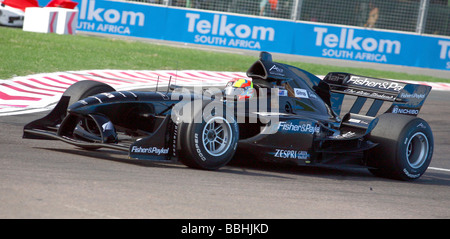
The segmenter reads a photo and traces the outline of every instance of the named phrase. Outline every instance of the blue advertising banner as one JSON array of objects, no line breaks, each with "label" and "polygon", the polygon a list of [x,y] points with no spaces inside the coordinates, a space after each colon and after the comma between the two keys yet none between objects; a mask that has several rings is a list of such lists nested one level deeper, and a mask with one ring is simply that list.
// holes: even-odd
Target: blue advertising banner
[{"label": "blue advertising banner", "polygon": [[412,33],[406,33],[368,29],[354,27],[290,21],[199,10],[138,3],[106,0],[72,0],[78,2],[79,16],[77,30],[82,31],[112,34],[208,45],[302,55],[309,56],[409,66],[446,70],[450,70],[450,38],[426,36]]},{"label": "blue advertising banner", "polygon": [[162,7],[111,1],[93,0],[74,0],[79,3],[78,7],[79,11],[78,25],[77,30],[83,31],[103,33],[150,38],[154,38],[159,39],[163,38],[163,31],[162,31],[166,21],[166,8]]},{"label": "blue advertising banner", "polygon": [[450,39],[446,38],[428,37],[423,39],[423,45],[419,45],[419,52],[421,53],[422,57],[418,64],[419,67],[424,67],[438,69],[443,69],[450,70]]},{"label": "blue advertising banner", "polygon": [[321,25],[314,24],[298,23],[296,29],[296,40],[294,50],[294,54],[324,57],[330,58],[361,61],[381,63],[389,63],[400,62],[404,64],[410,64],[413,62],[404,62],[404,60],[413,61],[414,51],[407,51],[412,47],[413,41],[404,40],[407,35],[390,33],[380,31],[361,29],[349,28],[337,26]]},{"label": "blue advertising banner", "polygon": [[292,41],[294,34],[292,30],[295,26],[295,22],[285,21],[279,21],[234,15],[191,10],[167,8],[167,17],[171,20],[166,23],[164,39],[173,41],[229,47],[255,50],[262,51],[260,50],[279,52],[292,52]]},{"label": "blue advertising banner", "polygon": [[449,55],[450,45],[450,39],[446,39],[428,36],[395,32],[339,26],[324,25],[304,23],[299,22],[296,26],[295,45],[292,53],[302,55],[369,62],[422,67],[441,69],[450,69],[450,59]]}]

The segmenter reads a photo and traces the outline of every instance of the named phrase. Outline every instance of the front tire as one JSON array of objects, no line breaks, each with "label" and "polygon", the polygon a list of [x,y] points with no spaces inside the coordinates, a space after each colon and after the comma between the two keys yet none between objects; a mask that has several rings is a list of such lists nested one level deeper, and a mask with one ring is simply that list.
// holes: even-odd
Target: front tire
[{"label": "front tire", "polygon": [[384,177],[408,181],[417,179],[423,175],[427,169],[431,161],[433,152],[434,144],[433,135],[430,127],[427,122],[420,118],[405,115],[391,114],[384,114],[379,116],[379,121],[375,129],[371,132],[370,141],[380,144],[372,150],[368,152],[367,157],[369,169],[374,175]]},{"label": "front tire", "polygon": [[221,115],[213,113],[210,115],[206,115],[201,112],[196,112],[203,115],[201,123],[194,123],[194,119],[189,123],[181,123],[180,130],[180,140],[181,150],[179,156],[180,161],[188,167],[210,170],[214,170],[224,166],[230,161],[235,154],[239,137],[239,130],[237,122],[233,116],[222,114]]},{"label": "front tire", "polygon": [[79,81],[73,84],[69,87],[67,88],[63,94],[63,96],[70,96],[69,106],[74,103],[80,100],[88,97],[94,95],[102,93],[111,92],[115,91],[115,89],[109,85],[101,82],[89,80],[85,80],[83,81]]},{"label": "front tire", "polygon": [[[63,96],[70,96],[69,106],[80,100],[97,94],[111,92],[115,91],[115,89],[109,85],[101,82],[89,80],[79,81],[69,86],[63,94]],[[96,141],[101,141],[101,136],[100,131],[101,131],[95,123],[91,118],[82,118],[75,129],[74,136],[79,138],[82,140],[89,140],[96,139]],[[80,146],[81,148],[89,150],[94,150],[100,148],[95,146]],[[82,135],[87,135],[89,139]]]}]

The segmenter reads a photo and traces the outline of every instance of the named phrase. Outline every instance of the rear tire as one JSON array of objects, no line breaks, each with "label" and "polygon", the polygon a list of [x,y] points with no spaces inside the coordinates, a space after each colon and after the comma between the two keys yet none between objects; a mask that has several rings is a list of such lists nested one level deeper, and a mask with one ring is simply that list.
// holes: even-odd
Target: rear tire
[{"label": "rear tire", "polygon": [[427,122],[420,118],[405,115],[393,114],[384,114],[379,116],[379,122],[371,134],[369,139],[373,142],[380,144],[367,153],[367,160],[368,166],[373,167],[369,169],[376,176],[384,177],[408,181],[417,179],[423,175],[427,169],[431,161],[433,152],[434,144],[433,135],[430,127]]}]

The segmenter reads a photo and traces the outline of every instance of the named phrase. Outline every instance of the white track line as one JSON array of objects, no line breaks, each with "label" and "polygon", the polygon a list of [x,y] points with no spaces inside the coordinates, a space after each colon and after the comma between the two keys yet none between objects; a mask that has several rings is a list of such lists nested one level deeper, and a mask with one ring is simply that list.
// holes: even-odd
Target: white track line
[{"label": "white track line", "polygon": [[428,167],[428,169],[435,170],[439,171],[450,172],[450,169],[437,168],[433,167]]}]

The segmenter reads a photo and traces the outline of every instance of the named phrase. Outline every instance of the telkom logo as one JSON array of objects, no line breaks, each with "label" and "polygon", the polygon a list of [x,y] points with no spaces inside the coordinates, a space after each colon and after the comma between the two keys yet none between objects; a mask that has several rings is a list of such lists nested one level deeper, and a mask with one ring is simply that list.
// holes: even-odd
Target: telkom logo
[{"label": "telkom logo", "polygon": [[440,59],[448,59],[446,58],[450,59],[450,51],[449,47],[450,45],[450,41],[439,40],[438,44],[441,46],[440,57]]},{"label": "telkom logo", "polygon": [[138,26],[144,26],[145,17],[144,13],[140,12],[126,11],[119,12],[118,10],[114,9],[107,9],[105,12],[105,8],[95,8],[95,0],[82,0],[81,4],[80,15],[81,20],[95,20],[99,22],[105,21],[109,23],[114,24],[119,22],[122,24],[136,25],[137,20],[138,22]]},{"label": "telkom logo", "polygon": [[318,46],[322,46],[322,44],[329,48],[336,48],[352,50],[363,50],[368,52],[391,53],[400,54],[401,47],[401,43],[396,40],[382,39],[355,37],[354,29],[341,29],[339,36],[335,34],[327,33],[329,28],[321,27],[315,27],[313,31],[317,33],[315,45]]},{"label": "telkom logo", "polygon": [[256,26],[251,27],[245,24],[238,25],[234,23],[227,23],[227,15],[219,15],[215,14],[212,22],[207,20],[200,20],[200,14],[194,13],[186,13],[186,18],[190,19],[189,20],[188,27],[188,32],[192,32],[196,31],[201,34],[209,34],[230,37],[237,37],[243,39],[250,38],[256,40],[265,40],[274,41],[275,31],[272,27]]}]

